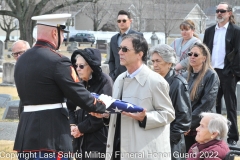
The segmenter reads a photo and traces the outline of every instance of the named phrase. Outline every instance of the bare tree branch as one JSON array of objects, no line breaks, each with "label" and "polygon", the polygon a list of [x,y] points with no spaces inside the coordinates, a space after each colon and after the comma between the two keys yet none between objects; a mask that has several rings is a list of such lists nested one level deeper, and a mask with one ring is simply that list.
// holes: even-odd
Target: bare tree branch
[{"label": "bare tree branch", "polygon": [[88,17],[93,21],[93,30],[96,31],[98,30],[101,23],[104,17],[109,13],[106,9],[108,8],[107,5],[111,6],[110,5],[112,4],[108,1],[104,1],[100,3],[97,2],[99,2],[98,0],[94,0],[91,4],[86,5],[82,11],[82,13],[86,15]]},{"label": "bare tree branch", "polygon": [[15,14],[11,11],[4,10],[0,10],[0,15],[6,15],[10,16],[15,17],[17,18]]},{"label": "bare tree branch", "polygon": [[15,9],[15,5],[13,1],[15,0],[7,0],[5,1],[13,12]]},{"label": "bare tree branch", "polygon": [[16,24],[15,26],[12,26],[14,18],[13,17],[5,16],[3,14],[2,18],[3,16],[2,23],[3,21],[3,26],[0,22],[0,28],[6,32],[6,35],[5,42],[9,40],[10,40],[9,36],[10,38],[10,33],[15,30],[17,29],[17,28]]},{"label": "bare tree branch", "polygon": [[[36,22],[31,20],[31,16],[36,16],[42,14],[52,13],[58,10],[67,6],[74,5],[81,2],[91,2],[95,0],[61,0],[63,1],[55,0],[5,0],[5,2],[9,8],[8,10],[0,10],[0,15],[5,15],[17,18],[19,22],[20,38],[27,41],[31,44],[33,43],[33,39],[32,35],[34,26],[35,26]],[[57,4],[55,5],[48,5],[53,2]]]},{"label": "bare tree branch", "polygon": [[81,2],[92,2],[95,0],[76,0],[71,2],[67,1],[64,3],[53,8],[49,10],[44,12],[43,14],[50,14],[64,7],[72,5],[77,4]]},{"label": "bare tree branch", "polygon": [[29,5],[29,0],[24,0],[23,3],[23,7],[22,5],[24,11],[25,10],[26,10]]},{"label": "bare tree branch", "polygon": [[42,8],[45,6],[46,6],[46,4],[50,1],[48,0],[41,0],[37,5],[36,3],[34,10],[33,15],[39,15],[37,14],[41,13]]}]

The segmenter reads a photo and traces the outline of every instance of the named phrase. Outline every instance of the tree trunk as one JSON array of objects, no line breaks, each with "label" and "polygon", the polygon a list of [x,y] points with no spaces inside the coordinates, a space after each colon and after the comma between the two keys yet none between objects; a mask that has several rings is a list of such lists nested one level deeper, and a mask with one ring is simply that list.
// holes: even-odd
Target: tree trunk
[{"label": "tree trunk", "polygon": [[30,46],[32,46],[33,42],[33,25],[30,17],[30,21],[27,17],[26,20],[24,17],[23,19],[19,19],[19,21],[23,22],[21,23],[19,23],[20,37],[21,40],[27,40],[25,41],[29,42]]},{"label": "tree trunk", "polygon": [[92,26],[94,26],[93,30],[96,31],[98,30],[98,24],[97,20],[95,20],[93,21],[94,25]]},{"label": "tree trunk", "polygon": [[10,33],[12,32],[6,31],[6,37],[5,42],[9,41],[10,39]]}]

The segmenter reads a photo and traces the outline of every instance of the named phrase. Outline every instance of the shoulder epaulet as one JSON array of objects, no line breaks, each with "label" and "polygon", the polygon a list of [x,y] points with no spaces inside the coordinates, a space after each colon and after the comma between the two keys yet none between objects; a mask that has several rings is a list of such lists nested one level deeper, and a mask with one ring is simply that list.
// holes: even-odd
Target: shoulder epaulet
[{"label": "shoulder epaulet", "polygon": [[55,53],[61,57],[62,57],[62,55],[54,50],[50,48],[51,51]]}]

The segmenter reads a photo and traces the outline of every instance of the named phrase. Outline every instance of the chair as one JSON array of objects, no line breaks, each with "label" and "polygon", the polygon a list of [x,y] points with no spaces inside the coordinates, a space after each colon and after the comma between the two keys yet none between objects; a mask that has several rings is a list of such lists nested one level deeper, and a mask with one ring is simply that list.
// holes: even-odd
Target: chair
[{"label": "chair", "polygon": [[236,147],[229,147],[230,151],[228,153],[225,158],[225,160],[240,160],[240,148]]}]

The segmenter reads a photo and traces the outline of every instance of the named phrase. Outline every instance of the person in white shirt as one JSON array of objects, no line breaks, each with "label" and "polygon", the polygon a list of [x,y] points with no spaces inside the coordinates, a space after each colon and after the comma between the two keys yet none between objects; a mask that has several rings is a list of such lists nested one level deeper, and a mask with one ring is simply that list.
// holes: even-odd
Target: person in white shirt
[{"label": "person in white shirt", "polygon": [[232,7],[225,2],[221,2],[217,7],[216,12],[216,16],[217,24],[206,29],[203,42],[207,45],[211,52],[211,62],[213,67],[217,73],[219,77],[220,81],[220,86],[218,92],[216,104],[216,109],[217,113],[221,114],[221,102],[222,96],[224,96],[227,112],[227,117],[230,121],[232,125],[230,127],[228,135],[228,139],[227,139],[229,146],[236,146],[239,139],[239,135],[237,123],[237,100],[235,92],[237,82],[239,79],[239,74],[236,74],[235,68],[233,68],[232,63],[233,61],[237,61],[238,65],[240,63],[240,59],[236,58],[240,56],[236,56],[230,60],[229,56],[233,54],[238,55],[240,54],[239,44],[240,42],[240,29],[235,23],[234,17],[232,11]]}]

